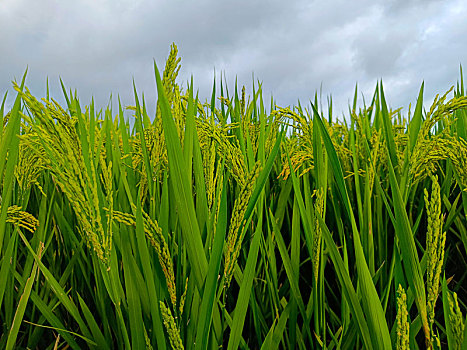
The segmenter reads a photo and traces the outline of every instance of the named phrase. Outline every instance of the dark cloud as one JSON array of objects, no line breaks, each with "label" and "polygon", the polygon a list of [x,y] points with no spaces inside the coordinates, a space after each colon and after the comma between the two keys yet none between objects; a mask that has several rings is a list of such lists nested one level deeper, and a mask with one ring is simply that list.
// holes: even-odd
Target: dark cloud
[{"label": "dark cloud", "polygon": [[389,101],[393,106],[405,106],[416,98],[422,80],[426,81],[427,98],[431,100],[435,92],[442,92],[457,81],[459,64],[465,60],[467,49],[463,43],[467,32],[466,7],[461,0],[449,2],[412,0],[372,1],[259,1],[216,2],[207,0],[194,2],[116,0],[63,2],[55,1],[3,0],[0,5],[0,93],[11,89],[10,80],[19,79],[28,65],[29,69],[27,84],[34,93],[40,96],[45,95],[45,81],[48,76],[53,94],[60,100],[61,93],[58,78],[62,77],[68,87],[76,88],[84,104],[94,96],[98,105],[105,106],[111,93],[120,95],[124,104],[133,104],[132,81],[134,77],[139,93],[144,91],[150,106],[155,99],[153,58],[162,70],[171,42],[177,42],[182,60],[180,82],[186,82],[192,74],[202,98],[209,98],[215,69],[218,79],[221,72],[225,73],[231,92],[236,78],[251,90],[252,75],[263,82],[264,96],[273,95],[277,103],[283,105],[295,104],[299,98],[305,104],[321,87],[324,98],[332,92],[336,111],[346,111],[357,81],[361,91],[370,99],[377,80],[383,78]]}]

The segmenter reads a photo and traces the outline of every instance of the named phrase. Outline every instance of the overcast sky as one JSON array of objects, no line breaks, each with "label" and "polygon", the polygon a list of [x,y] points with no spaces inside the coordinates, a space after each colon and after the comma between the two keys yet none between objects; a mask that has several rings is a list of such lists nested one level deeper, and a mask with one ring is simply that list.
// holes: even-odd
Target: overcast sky
[{"label": "overcast sky", "polygon": [[209,99],[215,70],[217,77],[224,72],[231,92],[236,78],[251,91],[252,75],[263,82],[263,92],[268,101],[272,94],[278,106],[296,105],[298,98],[304,105],[322,85],[323,104],[331,93],[335,111],[340,115],[346,110],[357,83],[368,102],[379,78],[383,80],[387,99],[392,108],[403,107],[407,111],[408,103],[416,100],[421,83],[425,80],[425,99],[431,101],[436,93],[443,93],[459,79],[459,64],[467,65],[467,8],[465,0],[445,1],[436,0],[348,1],[331,0],[321,1],[214,1],[210,0],[184,1],[105,0],[73,1],[1,0],[0,6],[0,96],[9,90],[9,104],[14,97],[11,81],[20,78],[28,65],[27,85],[36,96],[45,97],[46,76],[49,78],[52,96],[62,102],[59,76],[68,88],[77,89],[82,103],[87,105],[93,95],[99,107],[107,105],[111,92],[115,98],[119,94],[124,105],[134,104],[132,85],[133,77],[139,93],[144,92],[147,104],[154,106],[156,92],[153,65],[153,58],[162,70],[172,42],[177,44],[183,62],[178,81],[184,86],[192,74],[202,100]]}]

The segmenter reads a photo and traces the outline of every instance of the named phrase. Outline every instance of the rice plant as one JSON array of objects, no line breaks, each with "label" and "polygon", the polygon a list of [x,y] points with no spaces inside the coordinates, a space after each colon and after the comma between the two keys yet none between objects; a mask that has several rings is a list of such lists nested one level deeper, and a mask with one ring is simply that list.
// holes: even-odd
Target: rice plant
[{"label": "rice plant", "polygon": [[456,88],[436,97],[429,111],[424,109],[423,84],[413,110],[390,109],[379,81],[369,105],[357,106],[357,90],[347,117],[339,121],[332,113],[331,101],[326,115],[320,110],[317,96],[307,106],[281,107],[264,101],[261,84],[255,84],[250,98],[240,87],[230,92],[225,84],[213,85],[211,101],[204,102],[195,97],[193,80],[183,89],[176,79],[181,66],[176,45],[172,45],[162,76],[154,62],[155,83],[158,91],[155,117],[147,114],[147,101],[140,98],[134,85],[134,105],[97,109],[93,101],[86,106],[62,84],[65,106],[51,98],[39,99],[28,91],[25,77],[12,85],[17,97],[11,110],[5,110],[6,94],[0,108],[0,349],[41,349],[362,349],[466,349],[467,203],[467,101],[462,74]]}]

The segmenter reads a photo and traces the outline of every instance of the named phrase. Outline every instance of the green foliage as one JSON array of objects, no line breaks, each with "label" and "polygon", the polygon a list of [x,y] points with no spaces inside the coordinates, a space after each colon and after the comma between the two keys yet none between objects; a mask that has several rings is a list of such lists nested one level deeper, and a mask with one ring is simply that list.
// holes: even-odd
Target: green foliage
[{"label": "green foliage", "polygon": [[347,121],[333,118],[331,100],[327,119],[319,109],[317,97],[308,108],[265,108],[261,85],[253,87],[253,97],[249,100],[243,88],[230,95],[225,85],[214,86],[210,102],[202,103],[194,95],[193,80],[185,91],[176,82],[180,66],[177,47],[173,44],[163,74],[154,66],[158,97],[155,117],[148,116],[144,99],[139,99],[135,85],[135,106],[128,106],[134,120],[126,120],[123,107],[96,111],[93,102],[83,109],[78,98],[61,83],[67,104],[64,108],[49,97],[38,101],[25,86],[25,77],[20,85],[14,83],[17,96],[12,110],[6,111],[3,97],[0,114],[0,348],[184,349],[311,349],[366,349],[463,348],[467,343],[465,320],[467,298],[463,287],[467,274],[467,146],[465,135],[467,104],[462,78],[455,91],[436,98],[430,110],[424,112],[422,84],[413,115],[389,108],[380,82],[370,105],[357,109],[357,88]]}]

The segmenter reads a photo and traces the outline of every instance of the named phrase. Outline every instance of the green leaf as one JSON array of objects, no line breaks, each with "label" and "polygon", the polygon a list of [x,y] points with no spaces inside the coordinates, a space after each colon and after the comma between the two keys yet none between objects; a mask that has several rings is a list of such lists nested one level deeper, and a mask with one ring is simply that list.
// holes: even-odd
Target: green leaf
[{"label": "green leaf", "polygon": [[319,215],[317,218],[321,228],[324,242],[326,243],[326,247],[331,258],[332,259],[337,276],[342,287],[342,292],[348,303],[357,322],[362,339],[367,349],[373,349],[373,342],[363,309],[359,302],[359,297],[356,292],[341,256],[340,255],[337,247],[325,223]]},{"label": "green leaf", "polygon": [[[166,344],[162,320],[160,316],[160,310],[159,301],[160,299],[157,293],[156,284],[154,278],[155,272],[152,268],[148,246],[144,231],[144,225],[142,213],[141,201],[137,200],[136,221],[136,231],[135,229],[138,249],[138,254],[141,260],[141,263],[145,280],[145,285],[149,299],[150,310],[154,332],[155,334],[154,338],[157,342],[157,349],[166,350]],[[139,287],[143,289],[143,286]]]},{"label": "green leaf", "polygon": [[392,126],[387,104],[385,99],[382,82],[380,84],[381,112],[381,115],[383,123],[383,127],[388,149],[391,160],[396,169],[398,165],[398,160],[397,153]]},{"label": "green leaf", "polygon": [[[13,193],[11,189],[14,183],[15,176],[14,172],[19,154],[19,138],[16,136],[19,134],[21,121],[20,111],[21,103],[21,95],[19,91],[10,114],[9,120],[1,140],[0,149],[0,186],[2,186],[2,198],[0,212],[0,251],[1,253],[4,241],[5,231],[7,212]],[[23,76],[19,90],[22,91],[25,82],[27,71],[27,69]]]},{"label": "green leaf", "polygon": [[99,326],[94,317],[94,316],[84,300],[81,297],[78,292],[77,294],[79,303],[83,312],[83,314],[90,328],[90,330],[96,343],[96,346],[100,349],[110,349],[110,348],[105,339],[104,336],[99,328]]},{"label": "green leaf", "polygon": [[253,282],[260,243],[262,235],[262,211],[259,211],[258,222],[249,251],[245,268],[243,275],[243,279],[241,283],[231,327],[231,331],[229,340],[227,350],[232,350],[237,349],[240,343],[242,333],[244,326],[245,318],[249,303],[250,295],[252,290]]},{"label": "green leaf", "polygon": [[140,297],[138,291],[138,287],[134,278],[136,266],[133,256],[131,254],[131,249],[128,242],[123,243],[122,257],[122,261],[125,279],[126,295],[128,302],[129,325],[131,337],[131,345],[132,349],[144,349],[145,347],[144,330],[143,332],[144,325],[143,321]]},{"label": "green leaf", "polygon": [[[38,269],[36,260],[33,266],[31,272],[30,277],[27,279],[22,296],[21,297],[17,308],[15,314],[10,330],[7,341],[5,349],[8,350],[14,349],[20,325],[21,325],[26,308],[32,288],[36,275]],[[39,247],[37,255],[40,260],[43,248],[43,243]]]},{"label": "green leaf", "polygon": [[338,188],[348,214],[352,227],[357,268],[361,290],[361,295],[365,312],[369,321],[369,327],[371,331],[372,344],[375,348],[384,349],[392,349],[389,332],[382,306],[374,284],[367,264],[353,212],[351,206],[341,166],[336,152],[329,135],[314,105],[312,105],[317,116],[319,125],[325,146]]},{"label": "green leaf", "polygon": [[256,205],[256,203],[267,181],[277,155],[279,152],[282,139],[284,131],[282,131],[278,135],[274,146],[268,158],[264,167],[258,177],[255,188],[253,192],[247,207],[244,217],[245,221],[249,221],[249,219]]},{"label": "green leaf", "polygon": [[214,308],[216,292],[219,286],[219,279],[218,279],[222,257],[224,242],[227,226],[227,195],[226,182],[223,187],[216,231],[212,249],[212,254],[210,258],[207,275],[202,298],[197,328],[195,349],[206,349],[208,345],[208,338],[210,331],[212,320],[213,308]]},{"label": "green leaf", "polygon": [[275,236],[275,240],[281,256],[282,260],[292,291],[292,293],[297,304],[304,319],[306,319],[306,315],[305,308],[298,284],[298,278],[297,271],[294,271],[289,255],[288,255],[286,246],[279,228],[272,212],[269,208],[269,214]]},{"label": "green leaf", "polygon": [[409,147],[411,153],[414,148],[420,130],[422,119],[423,98],[424,82],[423,82],[420,89],[415,109],[414,114],[410,122],[409,127]]},{"label": "green leaf", "polygon": [[401,193],[390,158],[388,158],[389,178],[391,186],[392,192],[395,216],[395,229],[396,235],[400,243],[400,247],[402,255],[403,263],[409,285],[414,293],[415,301],[421,317],[426,339],[430,337],[430,331],[428,325],[426,303],[426,298],[424,281],[412,231],[405,208]]},{"label": "green leaf", "polygon": [[82,332],[84,337],[89,339],[92,338],[92,335],[81,317],[77,307],[72,300],[63,289],[57,281],[53,275],[45,266],[41,261],[38,256],[31,247],[29,243],[21,231],[17,231],[29,251],[34,257],[36,264],[37,262],[38,267],[44,276],[46,281],[50,286],[52,290],[63,305],[69,313],[75,320],[78,324]]},{"label": "green leaf", "polygon": [[200,231],[197,220],[196,215],[191,188],[188,180],[185,162],[178,135],[176,128],[156,63],[154,61],[154,66],[155,74],[164,132],[167,148],[169,163],[169,171],[171,178],[171,182],[177,205],[182,233],[191,267],[195,278],[198,289],[202,290],[205,278],[208,268],[208,264],[204,251]]}]

